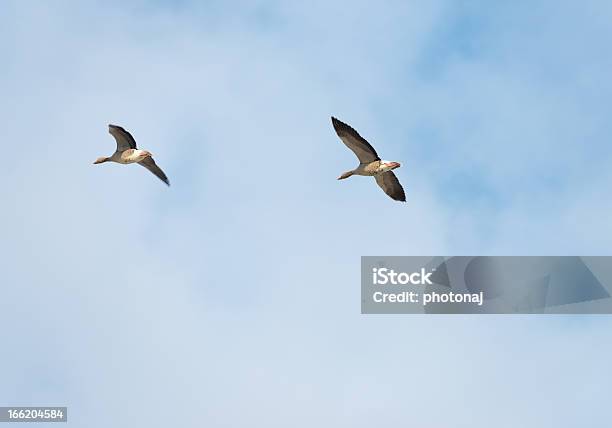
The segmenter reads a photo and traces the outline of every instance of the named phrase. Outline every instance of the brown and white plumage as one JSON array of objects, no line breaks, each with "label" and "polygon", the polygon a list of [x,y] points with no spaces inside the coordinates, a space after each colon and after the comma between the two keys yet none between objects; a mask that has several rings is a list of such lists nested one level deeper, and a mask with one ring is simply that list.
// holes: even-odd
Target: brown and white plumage
[{"label": "brown and white plumage", "polygon": [[165,174],[156,164],[152,157],[151,153],[145,150],[141,150],[137,149],[136,141],[129,132],[120,126],[109,124],[109,133],[115,138],[117,146],[116,150],[111,157],[100,157],[93,164],[105,163],[104,162],[110,161],[122,164],[137,163],[148,169],[161,180],[169,186],[169,180]]},{"label": "brown and white plumage", "polygon": [[386,194],[396,201],[400,201],[405,202],[406,200],[404,190],[395,174],[391,171],[386,171],[388,172],[381,173],[374,176],[377,183],[383,190]]},{"label": "brown and white plumage", "polygon": [[155,175],[161,180],[169,186],[169,181],[167,177],[163,171],[159,167],[151,156],[150,156],[143,159],[142,161],[138,162],[141,165],[146,168]]},{"label": "brown and white plumage", "polygon": [[109,124],[109,133],[113,136],[116,141],[117,145],[117,152],[123,152],[129,149],[136,149],[137,147],[135,140],[131,134],[123,128],[119,126],[115,125]]},{"label": "brown and white plumage", "polygon": [[332,118],[332,124],[337,134],[346,146],[354,152],[361,164],[368,164],[375,161],[380,160],[380,158],[370,143],[362,137],[361,137],[357,131],[347,124],[344,123],[333,117]]},{"label": "brown and white plumage", "polygon": [[389,197],[395,200],[405,202],[405,195],[404,190],[392,170],[401,166],[398,162],[392,162],[381,160],[376,151],[369,142],[359,135],[357,131],[350,126],[332,116],[332,124],[337,134],[345,145],[354,152],[360,163],[358,167],[341,175],[338,179],[344,179],[353,175],[374,176],[377,183]]}]

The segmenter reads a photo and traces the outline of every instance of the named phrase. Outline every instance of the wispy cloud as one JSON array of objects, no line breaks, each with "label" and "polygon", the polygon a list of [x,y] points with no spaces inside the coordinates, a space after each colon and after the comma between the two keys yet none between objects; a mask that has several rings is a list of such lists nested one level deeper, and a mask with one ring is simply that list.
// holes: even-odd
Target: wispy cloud
[{"label": "wispy cloud", "polygon": [[[9,404],[68,404],[73,426],[396,426],[407,422],[422,426],[576,426],[575,406],[590,417],[589,426],[603,426],[601,371],[610,355],[607,319],[366,317],[359,315],[359,256],[371,254],[603,254],[612,231],[607,223],[609,175],[607,51],[609,6],[592,0],[579,8],[544,1],[493,8],[479,1],[462,10],[448,2],[247,2],[154,2],[13,2],[0,5],[0,49],[6,64],[0,72],[3,162],[0,219],[3,225],[0,321],[4,326],[0,401]],[[352,124],[387,158],[403,162],[399,174],[410,202],[394,204],[368,178],[337,182],[336,176],[357,162],[336,137],[328,120],[332,113]],[[141,146],[153,152],[173,184],[168,190],[143,168],[90,164],[96,157],[114,151],[106,123],[119,123],[131,131]],[[526,412],[506,411],[510,403]],[[576,361],[590,362],[577,371]]]}]

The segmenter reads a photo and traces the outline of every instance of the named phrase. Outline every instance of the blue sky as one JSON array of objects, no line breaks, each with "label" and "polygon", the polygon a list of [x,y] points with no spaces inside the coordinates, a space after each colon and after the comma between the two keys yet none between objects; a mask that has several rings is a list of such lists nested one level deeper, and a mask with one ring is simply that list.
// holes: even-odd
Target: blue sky
[{"label": "blue sky", "polygon": [[[4,151],[0,249],[3,293],[0,305],[2,336],[0,403],[69,405],[71,426],[103,427],[296,426],[544,427],[609,426],[606,395],[612,322],[605,317],[461,317],[360,316],[359,265],[361,255],[608,255],[612,229],[609,219],[612,178],[610,49],[612,6],[603,1],[459,2],[418,0],[401,2],[132,2],[4,1],[0,6],[0,113],[4,123],[0,135]],[[403,162],[397,173],[407,192],[407,204],[393,203],[368,179],[334,180],[357,162],[335,135],[328,118],[333,115],[351,124],[375,145],[384,158]],[[140,167],[90,164],[96,157],[113,153],[114,143],[106,128],[108,122],[123,125],[154,155],[173,183],[169,189]]]}]

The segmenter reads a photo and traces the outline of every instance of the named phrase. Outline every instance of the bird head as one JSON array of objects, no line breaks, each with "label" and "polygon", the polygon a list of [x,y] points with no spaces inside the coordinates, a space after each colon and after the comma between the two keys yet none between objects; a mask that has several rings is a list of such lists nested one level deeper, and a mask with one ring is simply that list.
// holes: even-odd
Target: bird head
[{"label": "bird head", "polygon": [[354,173],[353,171],[349,171],[344,173],[337,179],[340,180],[345,179],[355,174]]},{"label": "bird head", "polygon": [[147,157],[153,157],[152,153],[146,150],[144,150],[142,151],[144,156]]},{"label": "bird head", "polygon": [[100,157],[96,159],[93,163],[94,164],[98,164],[103,163],[109,160],[108,159],[107,157]]}]

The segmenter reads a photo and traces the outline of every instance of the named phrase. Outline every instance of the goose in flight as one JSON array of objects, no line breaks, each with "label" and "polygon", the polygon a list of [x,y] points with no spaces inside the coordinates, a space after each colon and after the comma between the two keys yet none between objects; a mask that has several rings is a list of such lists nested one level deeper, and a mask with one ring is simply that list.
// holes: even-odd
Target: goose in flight
[{"label": "goose in flight", "polygon": [[401,165],[397,162],[393,162],[381,160],[373,147],[350,126],[332,116],[332,124],[337,134],[345,145],[354,152],[360,163],[356,169],[346,172],[339,177],[338,180],[345,179],[353,175],[370,176],[374,176],[376,182],[388,196],[397,201],[405,202],[405,193],[398,179],[392,171]]},{"label": "goose in flight", "polygon": [[152,157],[151,153],[145,150],[141,150],[137,149],[136,142],[130,133],[120,126],[109,124],[109,132],[115,139],[118,147],[111,157],[99,157],[93,164],[98,164],[110,161],[122,164],[138,163],[146,168],[169,186],[169,180],[165,174],[156,164]]}]

